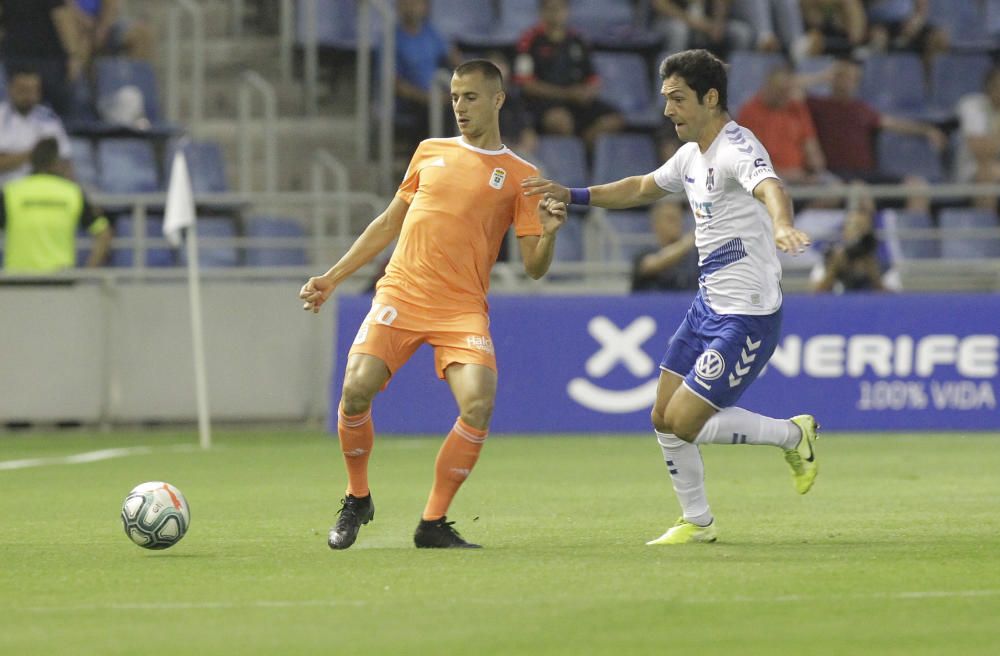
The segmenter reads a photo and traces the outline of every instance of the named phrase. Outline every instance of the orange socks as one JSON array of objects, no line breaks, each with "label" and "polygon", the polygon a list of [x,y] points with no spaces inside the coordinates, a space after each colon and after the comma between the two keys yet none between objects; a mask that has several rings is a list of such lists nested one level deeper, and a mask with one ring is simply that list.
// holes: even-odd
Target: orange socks
[{"label": "orange socks", "polygon": [[364,497],[369,494],[368,475],[368,462],[374,440],[374,431],[371,415],[371,408],[358,415],[352,416],[346,416],[343,412],[342,408],[338,408],[338,433],[348,475],[348,485],[347,492],[356,497]]},{"label": "orange socks", "polygon": [[458,418],[443,444],[437,457],[434,484],[422,518],[428,520],[438,519],[445,515],[451,502],[459,488],[472,471],[488,434],[488,430],[480,430],[470,427]]}]

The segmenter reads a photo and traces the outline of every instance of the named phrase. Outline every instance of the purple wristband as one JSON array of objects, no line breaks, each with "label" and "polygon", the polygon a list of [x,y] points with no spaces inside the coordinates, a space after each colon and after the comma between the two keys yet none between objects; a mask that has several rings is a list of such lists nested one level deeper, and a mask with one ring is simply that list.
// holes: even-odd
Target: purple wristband
[{"label": "purple wristband", "polygon": [[590,205],[590,191],[588,187],[582,188],[569,188],[570,196],[570,203],[577,205]]}]

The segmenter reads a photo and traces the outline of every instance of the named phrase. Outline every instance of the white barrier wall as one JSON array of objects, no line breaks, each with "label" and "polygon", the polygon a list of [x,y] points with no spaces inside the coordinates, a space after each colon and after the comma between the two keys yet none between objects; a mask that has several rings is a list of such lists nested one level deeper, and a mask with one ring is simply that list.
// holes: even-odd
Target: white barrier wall
[{"label": "white barrier wall", "polygon": [[[47,421],[124,422],[155,420],[187,421],[196,419],[187,288],[182,282],[101,282],[80,282],[70,286],[0,286],[0,421]],[[204,281],[203,292],[207,373],[212,418],[223,420],[303,420],[321,417],[326,413],[328,380],[332,357],[333,303],[316,316],[302,311],[297,296],[300,283],[294,281],[268,282]]]}]

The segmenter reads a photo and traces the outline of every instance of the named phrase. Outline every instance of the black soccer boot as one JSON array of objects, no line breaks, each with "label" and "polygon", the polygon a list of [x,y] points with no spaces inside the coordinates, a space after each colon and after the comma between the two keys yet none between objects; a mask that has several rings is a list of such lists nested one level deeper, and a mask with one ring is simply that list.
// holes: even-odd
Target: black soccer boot
[{"label": "black soccer boot", "polygon": [[481,545],[470,543],[464,540],[453,526],[454,522],[445,521],[447,517],[443,516],[436,520],[421,520],[414,534],[414,542],[417,548],[481,548]]},{"label": "black soccer boot", "polygon": [[370,493],[364,497],[358,497],[348,494],[341,500],[342,506],[338,512],[339,516],[335,524],[329,532],[328,545],[333,549],[346,549],[353,545],[360,529],[361,525],[366,524],[374,518],[374,504]]}]

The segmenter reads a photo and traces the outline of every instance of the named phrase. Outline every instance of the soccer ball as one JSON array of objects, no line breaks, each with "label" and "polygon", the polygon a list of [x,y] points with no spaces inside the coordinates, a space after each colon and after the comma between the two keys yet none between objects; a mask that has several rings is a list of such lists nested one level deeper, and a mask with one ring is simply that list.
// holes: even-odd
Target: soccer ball
[{"label": "soccer ball", "polygon": [[177,488],[165,482],[147,482],[137,486],[128,494],[123,503],[121,515],[124,531],[133,542],[143,548],[156,550],[165,549],[179,542],[190,526],[190,513],[187,501]]}]

